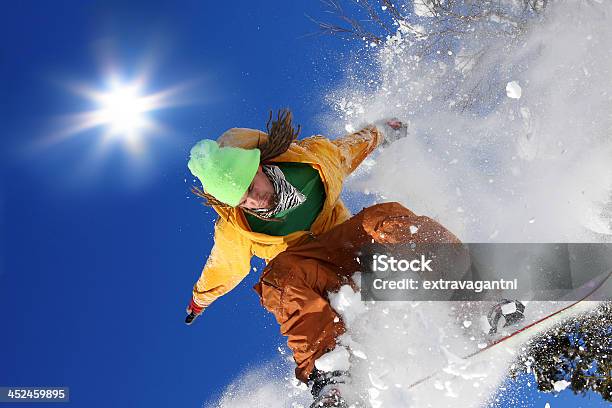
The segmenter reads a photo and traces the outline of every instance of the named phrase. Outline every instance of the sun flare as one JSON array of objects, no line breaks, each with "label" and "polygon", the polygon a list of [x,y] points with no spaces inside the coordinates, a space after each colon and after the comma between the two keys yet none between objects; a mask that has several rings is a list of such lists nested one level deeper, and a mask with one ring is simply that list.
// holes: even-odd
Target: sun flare
[{"label": "sun flare", "polygon": [[163,129],[162,125],[154,119],[153,114],[157,111],[183,103],[178,100],[178,94],[184,91],[184,86],[177,86],[152,93],[147,93],[145,77],[141,76],[131,81],[122,80],[116,76],[112,76],[107,81],[107,85],[100,90],[83,84],[72,84],[68,86],[75,93],[82,96],[93,106],[92,110],[70,115],[67,124],[54,140],[63,139],[95,129],[101,130],[99,134],[103,145],[113,142],[119,142],[133,154],[139,154],[144,153],[147,142],[153,135],[160,134]]},{"label": "sun flare", "polygon": [[112,90],[107,93],[100,95],[101,108],[98,112],[100,117],[100,121],[108,125],[111,133],[121,136],[126,136],[131,134],[146,126],[148,121],[145,114],[153,108],[146,98],[140,96],[140,90],[133,86],[123,86]]}]

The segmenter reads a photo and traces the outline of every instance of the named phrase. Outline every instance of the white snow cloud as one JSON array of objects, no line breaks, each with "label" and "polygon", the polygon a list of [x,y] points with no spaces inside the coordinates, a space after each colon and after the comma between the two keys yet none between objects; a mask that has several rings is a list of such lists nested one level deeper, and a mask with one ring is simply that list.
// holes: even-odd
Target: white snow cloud
[{"label": "white snow cloud", "polygon": [[[460,44],[452,56],[442,54],[437,62],[415,57],[406,41],[391,41],[379,50],[376,70],[367,73],[348,69],[346,85],[328,91],[328,100],[344,120],[353,125],[393,116],[410,120],[410,135],[376,157],[376,165],[347,182],[348,189],[377,193],[382,201],[397,200],[418,213],[436,217],[467,242],[530,242],[563,241],[585,242],[610,241],[612,205],[612,168],[609,164],[612,156],[612,91],[609,80],[612,66],[612,3],[582,7],[574,2],[559,2],[550,8],[551,13],[544,23],[534,26],[528,37],[514,48],[500,42],[485,59],[464,61],[479,48],[473,44]],[[463,70],[447,69],[449,63],[470,67],[469,72],[492,72],[507,76],[488,95],[491,99],[478,111],[455,109],[462,96],[449,88],[450,78],[462,74]],[[324,123],[330,134],[343,134],[344,124],[335,116]],[[372,91],[372,81],[378,82],[378,91]],[[356,203],[354,210],[359,210],[364,203]]]},{"label": "white snow cloud", "polygon": [[294,378],[293,367],[287,360],[280,360],[266,363],[261,367],[250,369],[242,374],[225,389],[219,401],[211,401],[206,408],[296,408],[304,408],[309,406],[312,401],[311,394],[305,385],[299,382]]}]

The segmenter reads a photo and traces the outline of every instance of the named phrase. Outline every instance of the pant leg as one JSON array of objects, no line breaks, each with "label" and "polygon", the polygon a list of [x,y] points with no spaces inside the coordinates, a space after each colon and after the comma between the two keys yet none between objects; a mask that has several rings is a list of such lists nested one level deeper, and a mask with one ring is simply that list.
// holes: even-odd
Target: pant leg
[{"label": "pant leg", "polygon": [[297,365],[296,377],[305,383],[317,358],[335,347],[337,337],[345,331],[344,323],[329,304],[327,293],[337,291],[343,284],[352,283],[350,276],[361,268],[356,259],[360,248],[369,243],[433,242],[460,242],[455,236],[438,223],[427,217],[418,216],[398,203],[385,203],[366,208],[348,220],[304,244],[290,248],[273,259],[264,270],[255,290],[259,293],[262,305],[274,315],[281,327],[281,333],[288,337],[288,345],[292,351]]},{"label": "pant leg", "polygon": [[460,243],[459,239],[452,233],[436,221],[426,216],[419,216],[395,201],[379,204],[365,208],[359,213],[328,231],[319,235],[309,242],[288,249],[281,255],[290,253],[327,262],[342,268],[359,270],[359,265],[355,259],[355,254],[364,246],[372,243],[387,244],[410,243]]},{"label": "pant leg", "polygon": [[328,293],[336,291],[348,281],[319,261],[288,254],[281,258],[277,257],[269,263],[256,288],[260,295],[262,305],[273,314],[280,326],[281,333],[288,338],[288,346],[292,350],[296,368],[296,376],[300,381],[306,382],[316,360],[322,355],[335,347],[337,337],[346,331],[341,319],[329,304]]}]

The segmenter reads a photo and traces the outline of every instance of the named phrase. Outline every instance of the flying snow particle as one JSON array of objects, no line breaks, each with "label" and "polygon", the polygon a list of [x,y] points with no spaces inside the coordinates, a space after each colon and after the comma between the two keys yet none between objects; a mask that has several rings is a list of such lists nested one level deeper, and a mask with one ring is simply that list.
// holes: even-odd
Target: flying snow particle
[{"label": "flying snow particle", "polygon": [[413,3],[414,10],[414,14],[420,17],[434,17],[433,8],[431,4],[430,5],[430,0],[415,0]]},{"label": "flying snow particle", "polygon": [[565,380],[561,380],[553,383],[553,386],[555,391],[559,392],[567,388],[571,383]]},{"label": "flying snow particle", "polygon": [[323,355],[316,360],[315,363],[316,368],[320,370],[329,372],[333,371],[338,370],[348,371],[350,367],[349,359],[350,355],[346,348],[342,347],[336,347],[335,349]]},{"label": "flying snow particle", "polygon": [[509,302],[511,303],[507,303],[501,306],[501,310],[504,315],[509,315],[507,314],[515,313],[517,310],[516,303],[514,302]]},{"label": "flying snow particle", "polygon": [[520,99],[522,94],[522,90],[518,82],[516,81],[512,81],[507,83],[506,88],[506,93],[509,98],[516,99]]}]

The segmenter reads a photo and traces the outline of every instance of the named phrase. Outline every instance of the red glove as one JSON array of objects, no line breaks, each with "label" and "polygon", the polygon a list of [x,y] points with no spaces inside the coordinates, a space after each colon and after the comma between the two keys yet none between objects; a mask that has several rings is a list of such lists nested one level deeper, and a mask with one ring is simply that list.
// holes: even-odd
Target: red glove
[{"label": "red glove", "polygon": [[185,323],[189,325],[193,322],[193,320],[203,312],[204,308],[196,304],[193,298],[192,298],[189,305],[186,310],[186,311],[188,315],[185,320]]}]

